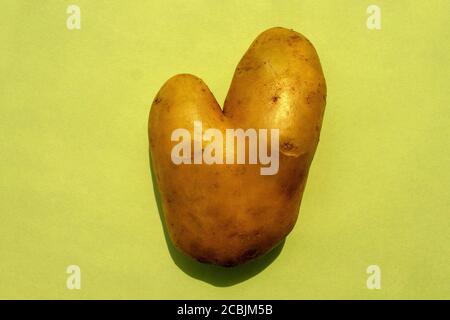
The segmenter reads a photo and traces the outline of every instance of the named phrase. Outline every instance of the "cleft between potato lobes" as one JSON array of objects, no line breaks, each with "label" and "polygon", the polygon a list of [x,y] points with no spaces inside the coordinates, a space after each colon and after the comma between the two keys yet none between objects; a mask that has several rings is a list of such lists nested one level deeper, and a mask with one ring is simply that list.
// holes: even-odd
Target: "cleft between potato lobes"
[{"label": "cleft between potato lobes", "polygon": [[[258,35],[237,66],[222,110],[210,90],[201,79],[189,74],[180,74],[169,79],[159,91],[152,104],[149,120],[149,135],[152,166],[161,198],[165,220],[171,239],[177,248],[201,262],[227,266],[235,266],[267,253],[286,237],[296,223],[310,165],[318,143],[326,101],[326,84],[318,56],[311,42],[297,32],[283,28],[272,28]],[[225,143],[228,129],[254,129],[257,133],[266,128],[268,134],[277,130],[277,141],[274,136],[267,140],[267,150],[278,153],[278,166],[275,174],[261,175],[261,164],[250,163],[250,143],[245,145],[245,163],[226,162],[227,153],[236,154],[238,146]],[[212,154],[217,159],[224,158],[223,163],[194,162],[196,157],[209,152],[216,138],[204,136],[198,137],[199,125],[203,133],[214,132],[223,136],[223,142]],[[190,137],[183,147],[190,151],[187,158],[173,158],[174,147],[183,135]],[[194,151],[197,143],[200,147],[198,156]],[[180,132],[180,137],[174,136],[174,132]]]}]

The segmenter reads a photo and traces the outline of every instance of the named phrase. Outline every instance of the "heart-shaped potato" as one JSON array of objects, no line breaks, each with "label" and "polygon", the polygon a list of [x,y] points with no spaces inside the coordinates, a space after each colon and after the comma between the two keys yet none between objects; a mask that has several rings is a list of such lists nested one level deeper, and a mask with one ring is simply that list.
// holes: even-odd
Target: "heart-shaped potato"
[{"label": "heart-shaped potato", "polygon": [[[204,82],[195,76],[184,74],[174,76],[165,83],[154,100],[149,117],[149,135],[152,165],[160,192],[165,219],[170,236],[175,246],[199,261],[226,266],[237,265],[270,251],[291,231],[296,222],[309,168],[318,143],[326,100],[326,85],[319,59],[313,46],[302,34],[283,28],[271,28],[257,37],[238,65],[222,110]],[[261,175],[261,164],[205,164],[175,164],[170,156],[177,142],[172,141],[174,129],[186,128],[192,138],[187,143],[195,146],[194,122],[201,122],[203,131],[213,127],[225,135],[225,129],[279,129],[279,167],[276,174]],[[200,137],[201,153],[213,141]],[[230,152],[224,142],[223,154]],[[268,143],[269,151],[273,143]]]}]

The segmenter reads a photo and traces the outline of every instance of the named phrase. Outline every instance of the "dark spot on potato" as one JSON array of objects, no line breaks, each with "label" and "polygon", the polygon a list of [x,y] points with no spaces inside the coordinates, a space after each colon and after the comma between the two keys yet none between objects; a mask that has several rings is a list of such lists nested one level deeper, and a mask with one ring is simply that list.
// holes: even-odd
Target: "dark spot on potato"
[{"label": "dark spot on potato", "polygon": [[240,260],[245,261],[253,258],[257,256],[258,254],[258,249],[252,248],[246,251],[241,255]]},{"label": "dark spot on potato", "polygon": [[306,101],[308,105],[310,104],[311,100],[310,96],[309,95],[306,97]]},{"label": "dark spot on potato", "polygon": [[239,234],[235,231],[232,232],[228,234],[228,238],[233,238],[237,236]]},{"label": "dark spot on potato", "polygon": [[289,141],[286,141],[282,143],[281,148],[284,151],[290,151],[294,149],[295,148],[296,148],[295,144],[293,144],[293,143]]},{"label": "dark spot on potato", "polygon": [[277,102],[280,97],[278,96],[273,96],[272,98],[272,102],[275,103]]},{"label": "dark spot on potato", "polygon": [[232,267],[236,265],[237,263],[236,261],[229,259],[224,261],[220,264],[224,267]]},{"label": "dark spot on potato", "polygon": [[204,88],[201,89],[202,92],[206,92],[206,89]]},{"label": "dark spot on potato", "polygon": [[249,65],[245,65],[241,67],[236,68],[238,69],[236,70],[240,73],[249,71],[253,69],[253,66]]},{"label": "dark spot on potato", "polygon": [[160,103],[162,100],[160,97],[156,97],[153,102],[155,105]]},{"label": "dark spot on potato", "polygon": [[297,186],[294,184],[287,184],[289,185],[284,185],[282,188],[282,192],[288,199],[293,197],[296,193],[297,190]]},{"label": "dark spot on potato", "polygon": [[207,260],[209,259],[203,256],[196,256],[196,259],[198,262],[206,264],[211,263],[211,261]]},{"label": "dark spot on potato", "polygon": [[188,215],[190,219],[199,229],[203,229],[203,225],[201,220],[196,214],[192,212],[188,212]]}]

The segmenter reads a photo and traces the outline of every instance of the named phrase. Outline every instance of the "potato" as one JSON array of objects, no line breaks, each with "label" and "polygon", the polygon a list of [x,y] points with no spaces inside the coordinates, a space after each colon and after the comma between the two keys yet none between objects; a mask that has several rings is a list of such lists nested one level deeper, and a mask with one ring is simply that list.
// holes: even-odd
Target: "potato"
[{"label": "potato", "polygon": [[[174,76],[163,85],[153,102],[149,118],[149,136],[152,165],[161,196],[164,215],[170,236],[176,247],[201,262],[217,264],[223,266],[235,266],[266,253],[276,246],[292,229],[296,222],[309,168],[318,144],[326,100],[326,85],[319,59],[312,43],[299,33],[283,28],[271,28],[258,36],[238,64],[222,110],[213,95],[203,81],[193,75],[183,74]],[[195,140],[194,121],[202,121],[203,132],[209,128],[217,128],[225,137],[227,129],[279,129],[279,167],[276,174],[262,176],[260,164],[205,164],[175,164],[171,157],[176,141],[172,141],[172,134],[176,129],[186,128],[190,135],[191,157],[195,156],[192,146],[200,141],[203,152],[212,141],[204,138]],[[224,144],[223,153],[229,152],[231,147]],[[276,147],[271,139],[268,148]],[[232,148],[236,151],[236,143]]]}]

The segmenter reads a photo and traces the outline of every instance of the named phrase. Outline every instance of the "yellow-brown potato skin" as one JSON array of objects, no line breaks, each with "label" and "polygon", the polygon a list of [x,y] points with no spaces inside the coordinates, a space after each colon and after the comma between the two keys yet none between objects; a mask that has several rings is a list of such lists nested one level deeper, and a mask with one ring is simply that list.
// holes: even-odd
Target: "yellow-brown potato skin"
[{"label": "yellow-brown potato skin", "polygon": [[[284,28],[271,28],[257,37],[244,56],[237,67],[222,111],[210,90],[199,78],[186,74],[174,76],[165,83],[154,100],[149,117],[149,136],[152,162],[162,201],[163,210],[170,236],[174,244],[184,252],[200,261],[226,266],[235,266],[268,252],[291,231],[297,219],[301,200],[309,169],[319,138],[326,98],[326,85],[319,59],[312,44],[301,34]],[[276,175],[260,175],[260,165],[241,164],[225,165],[188,164],[176,165],[171,161],[171,151],[176,142],[171,141],[171,131],[180,128],[188,129],[193,137],[193,121],[202,121],[204,131],[209,128],[217,128],[225,135],[225,129],[271,128],[280,129],[280,153],[279,170]]]}]

